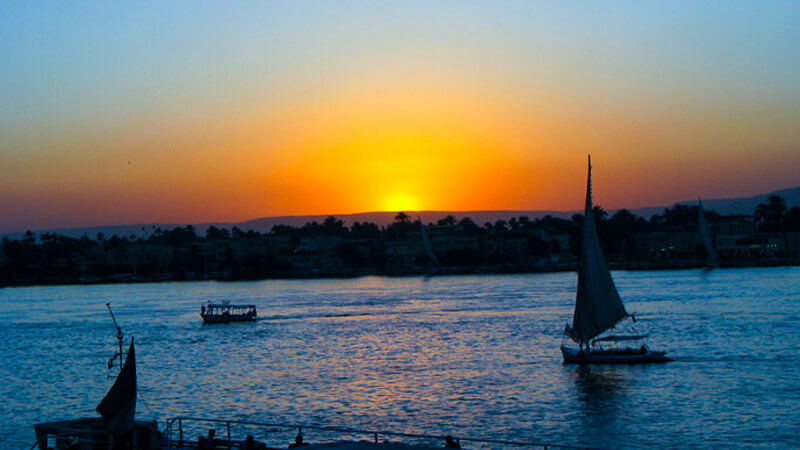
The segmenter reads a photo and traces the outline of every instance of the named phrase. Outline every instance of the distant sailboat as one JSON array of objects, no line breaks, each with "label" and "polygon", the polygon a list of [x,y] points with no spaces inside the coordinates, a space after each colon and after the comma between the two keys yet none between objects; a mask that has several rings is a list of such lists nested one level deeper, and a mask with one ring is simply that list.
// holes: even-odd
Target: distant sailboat
[{"label": "distant sailboat", "polygon": [[607,267],[600,244],[594,221],[591,187],[591,161],[589,157],[587,189],[580,264],[578,274],[578,282],[575,307],[572,324],[565,328],[567,335],[578,345],[577,349],[563,344],[561,348],[565,363],[620,363],[665,362],[670,360],[663,352],[650,350],[646,345],[630,348],[619,348],[617,343],[643,340],[648,335],[615,335],[599,336],[614,327],[626,318],[634,319],[626,310]]},{"label": "distant sailboat", "polygon": [[707,252],[707,267],[712,268],[717,267],[718,263],[716,252],[712,244],[710,230],[706,222],[701,200],[698,197],[698,223],[700,234],[701,234],[704,246]]},{"label": "distant sailboat", "polygon": [[422,244],[430,263],[430,267],[428,271],[427,276],[431,276],[437,274],[439,270],[439,263],[434,252],[433,251],[431,243],[427,234],[426,227],[420,218],[419,221],[421,233]]}]

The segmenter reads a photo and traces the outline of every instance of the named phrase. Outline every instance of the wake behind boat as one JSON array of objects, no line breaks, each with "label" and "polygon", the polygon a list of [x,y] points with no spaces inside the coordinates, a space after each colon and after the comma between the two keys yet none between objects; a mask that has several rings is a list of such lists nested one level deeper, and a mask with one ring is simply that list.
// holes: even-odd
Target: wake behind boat
[{"label": "wake behind boat", "polygon": [[227,301],[223,301],[219,303],[214,303],[209,301],[201,305],[201,315],[205,323],[223,323],[243,321],[249,321],[256,320],[257,314],[256,305],[232,305]]},{"label": "wake behind boat", "polygon": [[[577,348],[562,344],[561,349],[565,363],[630,363],[663,362],[671,361],[663,351],[653,351],[643,343],[639,344],[647,335],[630,334],[620,335],[601,335],[615,328],[617,324],[628,318],[635,322],[633,316],[628,313],[619,295],[605,261],[594,221],[591,186],[591,159],[589,158],[587,189],[580,264],[578,272],[578,282],[575,307],[572,325],[567,325],[565,331],[571,340],[578,344]],[[631,347],[630,342],[638,343]]]}]

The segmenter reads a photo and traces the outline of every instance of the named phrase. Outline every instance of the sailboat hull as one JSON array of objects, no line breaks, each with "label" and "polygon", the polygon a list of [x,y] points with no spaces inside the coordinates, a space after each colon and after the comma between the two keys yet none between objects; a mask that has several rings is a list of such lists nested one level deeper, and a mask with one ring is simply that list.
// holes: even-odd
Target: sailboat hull
[{"label": "sailboat hull", "polygon": [[613,350],[593,351],[586,351],[562,346],[561,348],[565,364],[625,364],[670,362],[672,359],[666,356],[666,352],[646,349],[642,351],[638,349]]}]

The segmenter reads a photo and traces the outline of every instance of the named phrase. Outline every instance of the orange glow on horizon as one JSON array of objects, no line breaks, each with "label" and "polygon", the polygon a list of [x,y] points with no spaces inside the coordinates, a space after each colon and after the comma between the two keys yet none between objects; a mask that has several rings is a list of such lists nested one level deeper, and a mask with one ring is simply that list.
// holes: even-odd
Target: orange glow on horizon
[{"label": "orange glow on horizon", "polygon": [[[138,9],[135,18],[117,8],[98,9],[90,16],[69,2],[12,8],[3,18],[9,37],[0,92],[0,143],[0,232],[116,224],[239,222],[261,217],[348,214],[373,211],[582,210],[586,154],[593,155],[596,203],[607,209],[665,206],[686,199],[748,197],[800,185],[800,118],[797,9],[792,3],[736,4],[731,7],[638,3],[630,7],[593,8],[576,15],[574,6],[517,2],[498,8],[488,3],[399,2],[390,8],[320,1],[311,12],[300,2],[260,2],[231,9],[226,6],[181,10],[180,20],[166,20],[163,9]],[[208,28],[221,16],[229,26]]]},{"label": "orange glow on horizon", "polygon": [[291,214],[313,214],[321,211],[343,213],[378,211],[401,211],[469,209],[496,209],[512,207],[520,199],[508,194],[509,186],[529,197],[532,180],[508,136],[515,135],[506,124],[491,119],[503,115],[486,99],[457,92],[427,92],[384,94],[371,92],[357,96],[344,95],[292,111],[280,125],[289,138],[277,143],[281,146],[268,154],[272,157],[278,153],[279,159],[268,162],[265,156],[252,155],[263,162],[257,166],[269,167],[280,166],[281,170],[267,170],[259,177],[267,184],[284,189],[292,195],[271,197],[263,207],[285,211]]},{"label": "orange glow on horizon", "polygon": [[[52,216],[74,217],[74,226],[158,221],[177,223],[230,222],[270,216],[346,214],[377,211],[576,210],[582,209],[586,154],[593,154],[596,201],[606,209],[664,205],[701,194],[705,197],[735,196],[738,192],[720,192],[718,186],[741,186],[742,178],[728,167],[716,163],[715,153],[739,151],[737,164],[792,178],[790,158],[763,160],[735,141],[720,143],[698,132],[702,118],[672,117],[669,112],[627,114],[635,119],[621,121],[607,115],[604,105],[577,104],[547,96],[512,99],[434,82],[410,87],[398,82],[395,88],[361,86],[289,105],[238,104],[211,112],[202,110],[171,114],[143,114],[109,125],[72,129],[32,139],[24,149],[42,158],[9,161],[9,173],[38,173],[39,178],[27,177],[1,187],[21,198],[19,209],[44,224]],[[675,183],[675,173],[691,182]],[[52,152],[56,144],[67,151]]]}]

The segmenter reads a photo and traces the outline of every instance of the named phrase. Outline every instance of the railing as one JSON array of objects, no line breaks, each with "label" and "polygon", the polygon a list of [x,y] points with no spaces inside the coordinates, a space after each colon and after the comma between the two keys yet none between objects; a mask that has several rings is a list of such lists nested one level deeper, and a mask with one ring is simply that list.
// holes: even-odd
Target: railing
[{"label": "railing", "polygon": [[[54,449],[63,449],[61,448],[72,449],[74,448],[79,449],[89,448],[96,449],[110,449],[114,448],[112,443],[108,440],[99,440],[90,438],[83,436],[77,436],[70,434],[51,434],[43,437],[41,441],[38,438],[28,450],[34,450],[38,448]],[[128,444],[125,449],[136,450],[147,450],[153,448],[146,443]],[[51,440],[56,442],[55,446],[49,446]]]},{"label": "railing", "polygon": [[[383,438],[386,443],[389,437],[397,438],[399,437],[432,444],[431,448],[443,448],[446,436],[383,431],[372,431],[341,427],[295,424],[271,423],[187,417],[182,416],[168,420],[167,425],[163,433],[168,437],[173,447],[196,447],[197,441],[188,437],[201,435],[206,430],[199,427],[203,424],[211,424],[224,429],[224,435],[217,435],[218,448],[222,445],[230,449],[236,448],[242,442],[241,438],[235,439],[231,432],[232,427],[249,428],[268,428],[270,433],[283,431],[298,430],[299,435],[303,431],[308,430],[324,433],[337,433],[351,439],[356,436],[367,437],[377,444]],[[529,447],[546,449],[593,450],[604,450],[602,448],[547,443],[458,437],[457,441],[463,443],[467,442],[476,444],[476,448],[487,448],[495,449],[509,447]],[[286,435],[282,435],[280,440],[276,439],[268,444],[282,448],[287,448],[289,440]]]}]

